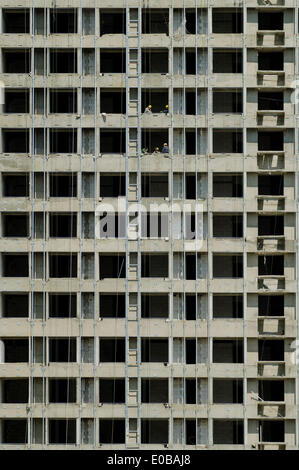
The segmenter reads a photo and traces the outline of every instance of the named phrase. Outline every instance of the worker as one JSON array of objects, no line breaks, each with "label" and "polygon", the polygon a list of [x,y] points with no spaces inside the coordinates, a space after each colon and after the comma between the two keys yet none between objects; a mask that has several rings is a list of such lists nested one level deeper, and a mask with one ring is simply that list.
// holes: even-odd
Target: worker
[{"label": "worker", "polygon": [[168,110],[168,105],[165,105],[164,109],[161,111],[161,113],[168,114],[169,108]]},{"label": "worker", "polygon": [[155,154],[160,153],[159,147],[155,147],[154,152]]},{"label": "worker", "polygon": [[144,154],[148,154],[148,149],[149,148],[146,147],[142,148],[142,152],[141,150],[142,154],[146,155]]},{"label": "worker", "polygon": [[165,153],[169,153],[169,148],[167,143],[164,143],[162,149],[162,151],[160,152]]},{"label": "worker", "polygon": [[144,113],[150,113],[151,115],[152,111],[152,105],[148,105],[145,109]]}]

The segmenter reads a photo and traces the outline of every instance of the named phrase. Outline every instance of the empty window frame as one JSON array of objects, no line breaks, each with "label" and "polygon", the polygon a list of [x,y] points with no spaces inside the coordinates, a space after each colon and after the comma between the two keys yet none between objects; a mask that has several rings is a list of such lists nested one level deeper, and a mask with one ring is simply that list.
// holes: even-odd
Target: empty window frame
[{"label": "empty window frame", "polygon": [[69,74],[73,74],[78,73],[77,56],[77,49],[50,49],[50,73]]},{"label": "empty window frame", "polygon": [[23,294],[19,293],[2,293],[2,317],[7,318],[27,318],[29,314],[29,297],[28,293]]},{"label": "empty window frame", "polygon": [[243,176],[240,174],[225,174],[213,173],[213,197],[243,197]]},{"label": "empty window frame", "polygon": [[141,378],[141,403],[169,403],[168,386],[168,379],[153,379]]},{"label": "empty window frame", "polygon": [[30,143],[29,134],[29,130],[27,129],[18,130],[14,129],[2,129],[3,143],[3,153],[24,153],[29,154],[29,141]]},{"label": "empty window frame", "polygon": [[213,50],[213,73],[225,73],[229,74],[236,73],[242,73],[243,69],[242,56],[242,51],[235,49],[237,50],[228,50],[230,51],[222,50]]},{"label": "empty window frame", "polygon": [[141,362],[153,362],[168,363],[168,338],[163,339],[149,338],[141,338]]},{"label": "empty window frame", "polygon": [[26,8],[27,9],[3,9],[2,14],[3,26],[3,33],[8,34],[26,34],[30,33],[30,10]]},{"label": "empty window frame", "polygon": [[3,213],[2,216],[2,236],[8,238],[28,238],[29,234],[29,214],[21,214]]},{"label": "empty window frame", "polygon": [[168,35],[169,25],[169,10],[157,9],[159,10],[145,8],[142,12],[142,34],[164,34]]},{"label": "empty window frame", "polygon": [[243,420],[235,420],[213,419],[213,443],[215,444],[223,445],[244,444],[244,424]]},{"label": "empty window frame", "polygon": [[225,215],[213,214],[213,237],[224,238],[239,238],[243,236],[243,215]]},{"label": "empty window frame", "polygon": [[4,109],[4,113],[8,114],[10,113],[19,114],[17,113],[24,114],[29,113],[29,89],[5,89]]},{"label": "empty window frame", "polygon": [[285,442],[285,422],[282,420],[266,420],[264,421],[260,421],[259,425],[260,433],[260,441],[263,442]]},{"label": "empty window frame", "polygon": [[49,294],[49,318],[75,318],[77,314],[77,299],[75,294]]},{"label": "empty window frame", "polygon": [[213,278],[243,278],[243,260],[242,255],[221,255],[213,254]]},{"label": "empty window frame", "polygon": [[258,360],[261,361],[284,361],[284,341],[282,340],[259,340],[258,343]]},{"label": "empty window frame", "polygon": [[66,9],[58,9],[50,9],[50,34],[68,34],[77,33],[77,10],[72,8]]},{"label": "empty window frame", "polygon": [[28,49],[3,49],[2,53],[3,61],[3,73],[9,73],[26,74],[30,73],[31,69],[31,51]]},{"label": "empty window frame", "polygon": [[156,148],[160,153],[164,143],[169,143],[169,138],[168,140],[169,135],[168,130],[159,130],[159,131],[151,129],[143,129],[142,132],[142,144],[141,144],[143,149],[145,149],[150,153],[154,152]]},{"label": "empty window frame", "polygon": [[282,92],[265,92],[259,91],[258,94],[258,110],[268,110],[270,111],[275,110],[279,111],[284,109],[284,93]]},{"label": "empty window frame", "polygon": [[283,151],[284,149],[284,135],[283,131],[270,132],[268,131],[261,131],[259,132],[258,133],[258,151]]},{"label": "empty window frame", "polygon": [[73,128],[72,130],[68,129],[49,129],[50,149],[50,153],[53,154],[65,153],[68,154],[77,153],[77,129]]},{"label": "empty window frame", "polygon": [[104,173],[100,173],[100,197],[117,197],[126,195],[126,181],[125,174],[121,173],[110,174]]},{"label": "empty window frame", "polygon": [[116,129],[110,130],[100,129],[100,152],[103,154],[124,154],[126,151],[126,136],[125,131],[121,129]]},{"label": "empty window frame", "polygon": [[159,74],[166,74],[169,72],[168,55],[168,50],[150,49],[142,49],[142,73]]},{"label": "empty window frame", "polygon": [[284,256],[282,255],[272,256],[274,255],[268,255],[264,256],[258,256],[258,275],[261,276],[283,276],[284,274]]},{"label": "empty window frame", "polygon": [[213,363],[243,363],[244,358],[243,349],[243,340],[241,339],[228,340],[224,339],[213,339]]},{"label": "empty window frame", "polygon": [[168,185],[168,174],[166,173],[161,175],[153,174],[142,174],[142,197],[164,197],[164,198],[169,196]]},{"label": "empty window frame", "polygon": [[258,216],[258,235],[261,236],[279,236],[284,234],[284,216]]},{"label": "empty window frame", "polygon": [[107,9],[100,9],[100,35],[111,34],[126,34],[126,13],[125,9],[115,9],[111,10]]},{"label": "empty window frame", "polygon": [[272,195],[283,195],[284,193],[284,175],[258,175],[258,195],[265,195],[269,196]]},{"label": "empty window frame", "polygon": [[77,213],[67,214],[55,214],[51,213],[49,216],[50,228],[50,238],[75,238],[77,235]]},{"label": "empty window frame", "polygon": [[243,403],[243,379],[213,379],[213,404],[239,404]]},{"label": "empty window frame", "polygon": [[232,10],[226,9],[213,8],[212,13],[212,32],[218,34],[230,34],[239,33],[239,34],[243,32],[243,16],[241,11],[236,9]]},{"label": "empty window frame", "polygon": [[141,277],[149,277],[168,278],[168,254],[160,254],[156,255],[152,254],[142,254],[141,261]]},{"label": "empty window frame", "polygon": [[29,393],[29,379],[3,379],[2,382],[2,403],[28,403]]},{"label": "empty window frame", "polygon": [[283,30],[284,26],[284,12],[282,11],[274,12],[276,11],[259,11],[258,14],[258,30],[263,31],[276,31]]},{"label": "empty window frame", "polygon": [[237,90],[229,91],[213,90],[213,113],[234,113],[241,114],[243,109],[242,92]]},{"label": "empty window frame", "polygon": [[167,294],[141,294],[141,318],[168,318],[169,314],[169,298]]},{"label": "empty window frame", "polygon": [[76,419],[48,419],[49,431],[49,444],[76,444]]},{"label": "empty window frame", "polygon": [[144,111],[147,107],[147,106],[151,105],[152,107],[151,111],[155,114],[157,113],[164,112],[165,114],[165,106],[168,104],[169,100],[169,94],[168,89],[161,89],[161,90],[153,88],[152,89],[148,89],[144,88],[143,90],[142,88],[142,111]]},{"label": "empty window frame", "polygon": [[99,419],[99,440],[100,444],[125,444],[125,438],[126,434],[125,429],[126,428],[125,423],[125,419]]},{"label": "empty window frame", "polygon": [[60,339],[53,338],[49,338],[49,362],[57,362],[68,363],[77,361],[76,354],[76,338],[58,338]]},{"label": "empty window frame", "polygon": [[2,435],[1,444],[27,444],[28,440],[28,432],[27,419],[1,419],[2,429]]},{"label": "empty window frame", "polygon": [[117,362],[125,362],[125,338],[100,338],[100,359],[99,357],[101,363],[106,362],[112,363]]},{"label": "empty window frame", "polygon": [[116,255],[112,254],[110,255],[99,255],[99,259],[100,279],[111,278],[124,278],[126,271],[126,262],[125,255]]},{"label": "empty window frame", "polygon": [[258,52],[258,70],[265,71],[283,71],[284,69],[284,52],[279,51],[279,52],[272,52],[266,51],[268,52]]},{"label": "empty window frame", "polygon": [[125,379],[115,379],[117,378],[109,379],[103,379],[99,378],[99,399],[100,403],[115,403],[122,404],[126,402],[125,395],[126,397],[125,388]]},{"label": "empty window frame", "polygon": [[285,385],[283,380],[259,380],[259,390],[258,394],[260,398],[264,401],[284,402],[285,398]]},{"label": "empty window frame", "polygon": [[113,90],[109,88],[108,90],[102,89],[100,91],[100,113],[111,114],[126,114],[126,96],[125,91],[121,90]]},{"label": "empty window frame", "polygon": [[99,318],[124,318],[126,310],[125,294],[107,294],[101,293],[99,296]]},{"label": "empty window frame", "polygon": [[11,254],[3,254],[2,257],[3,266],[2,269],[2,273],[3,277],[29,277],[29,265],[28,254],[15,254],[9,253]]},{"label": "empty window frame", "polygon": [[243,295],[223,295],[213,294],[213,318],[243,318]]},{"label": "empty window frame", "polygon": [[100,73],[107,74],[122,73],[126,73],[126,59],[125,50],[121,49],[100,49]]},{"label": "empty window frame", "polygon": [[4,355],[5,363],[27,363],[29,359],[29,339],[3,339],[4,347]]},{"label": "empty window frame", "polygon": [[141,440],[142,444],[164,444],[164,445],[168,443],[168,419],[141,419]]},{"label": "empty window frame", "polygon": [[282,295],[259,295],[258,298],[258,315],[261,316],[284,316],[284,296]]},{"label": "empty window frame", "polygon": [[50,278],[77,278],[77,255],[61,254],[49,254],[49,274]]},{"label": "empty window frame", "polygon": [[76,379],[70,378],[65,379],[49,379],[49,403],[76,403]]},{"label": "empty window frame", "polygon": [[12,174],[2,173],[2,197],[29,197],[29,174],[22,174],[16,173]]},{"label": "empty window frame", "polygon": [[50,197],[77,197],[77,175],[74,173],[68,173],[62,174],[50,173]]},{"label": "empty window frame", "polygon": [[57,114],[63,113],[66,114],[73,114],[77,113],[77,89],[50,89],[50,113]]},{"label": "empty window frame", "polygon": [[242,131],[238,130],[223,130],[213,129],[213,153],[243,153],[243,136]]}]

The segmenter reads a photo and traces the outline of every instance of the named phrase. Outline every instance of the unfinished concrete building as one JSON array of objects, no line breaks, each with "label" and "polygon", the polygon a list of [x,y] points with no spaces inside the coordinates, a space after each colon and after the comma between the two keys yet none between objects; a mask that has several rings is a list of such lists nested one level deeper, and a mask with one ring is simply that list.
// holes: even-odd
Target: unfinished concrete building
[{"label": "unfinished concrete building", "polygon": [[[298,373],[296,358],[298,284],[296,277],[298,210],[298,120],[295,89],[298,72],[298,0],[84,0],[1,0],[1,40],[0,77],[3,93],[0,123],[0,449],[279,449],[298,449]],[[152,205],[158,207],[153,221]],[[110,221],[116,230],[109,233]]]}]

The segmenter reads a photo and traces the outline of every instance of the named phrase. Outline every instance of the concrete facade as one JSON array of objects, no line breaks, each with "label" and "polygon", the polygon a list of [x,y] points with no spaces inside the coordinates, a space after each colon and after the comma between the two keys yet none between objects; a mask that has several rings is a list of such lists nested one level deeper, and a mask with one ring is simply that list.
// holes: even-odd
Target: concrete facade
[{"label": "concrete facade", "polygon": [[[51,0],[1,0],[0,71],[4,98],[0,116],[0,301],[0,449],[165,449],[298,449],[298,371],[294,358],[298,327],[296,308],[298,295],[297,270],[297,113],[293,93],[298,72],[298,4],[293,0],[254,1],[210,0],[116,0],[112,3],[96,0],[56,0],[54,8]],[[125,225],[123,237],[107,237],[101,227],[100,212],[116,212]],[[149,214],[154,203],[163,206],[156,236],[148,235],[142,210]],[[152,151],[168,142],[169,154]],[[189,222],[199,241],[185,233]],[[153,113],[143,113],[150,103]]]}]

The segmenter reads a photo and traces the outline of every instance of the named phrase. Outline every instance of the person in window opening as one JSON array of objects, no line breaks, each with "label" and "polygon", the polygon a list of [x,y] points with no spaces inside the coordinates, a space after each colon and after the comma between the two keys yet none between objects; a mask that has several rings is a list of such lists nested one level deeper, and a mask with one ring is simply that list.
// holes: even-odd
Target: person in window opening
[{"label": "person in window opening", "polygon": [[161,151],[163,153],[169,153],[169,148],[167,143],[164,143]]},{"label": "person in window opening", "polygon": [[164,109],[160,112],[164,114],[166,114],[164,115],[168,114],[169,109],[168,105],[165,105]]},{"label": "person in window opening", "polygon": [[141,151],[142,153],[143,154],[148,154],[148,148],[144,147],[144,149],[143,147]]},{"label": "person in window opening", "polygon": [[152,112],[152,105],[148,105],[145,109],[144,113],[151,114]]},{"label": "person in window opening", "polygon": [[156,154],[160,153],[160,151],[159,147],[155,147],[154,152],[152,153]]}]

